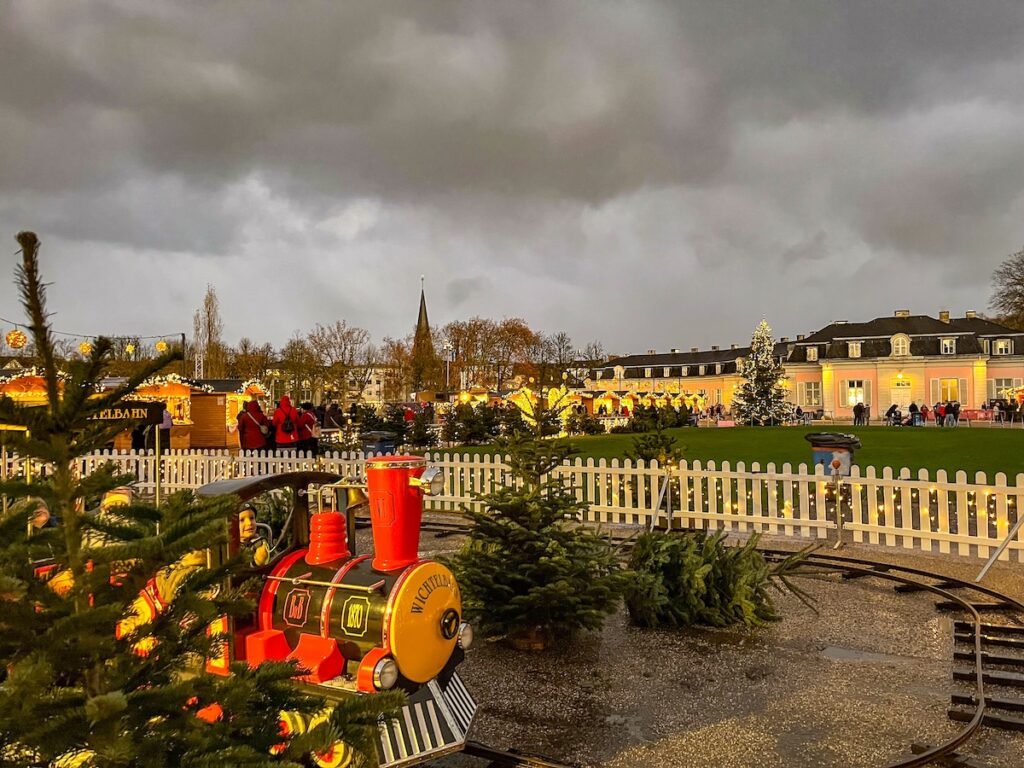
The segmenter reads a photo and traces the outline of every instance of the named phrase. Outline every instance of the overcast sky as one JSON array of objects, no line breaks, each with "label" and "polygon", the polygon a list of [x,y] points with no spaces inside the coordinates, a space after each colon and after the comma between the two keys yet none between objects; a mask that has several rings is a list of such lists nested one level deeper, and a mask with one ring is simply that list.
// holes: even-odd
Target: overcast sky
[{"label": "overcast sky", "polygon": [[[219,293],[229,343],[244,335],[280,344],[296,331],[343,318],[382,337],[411,331],[423,273],[433,325],[471,316],[520,316],[544,331],[567,330],[580,345],[595,338],[617,353],[746,341],[763,315],[780,336],[808,332],[834,319],[867,319],[900,307],[919,313],[986,308],[992,268],[1024,244],[1024,1],[631,2],[494,0],[490,2],[206,2],[6,0],[0,4],[0,235],[13,255],[17,230],[38,231],[57,329],[118,335],[185,332],[209,282]],[[0,288],[0,317],[18,316],[11,255]]]}]

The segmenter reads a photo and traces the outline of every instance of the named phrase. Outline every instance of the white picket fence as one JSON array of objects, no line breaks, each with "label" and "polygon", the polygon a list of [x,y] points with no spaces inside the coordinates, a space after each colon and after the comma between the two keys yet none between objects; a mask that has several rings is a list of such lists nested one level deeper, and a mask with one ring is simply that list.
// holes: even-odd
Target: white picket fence
[{"label": "white picket fence", "polygon": [[[575,459],[556,470],[571,485],[578,500],[590,505],[583,518],[592,523],[633,526],[668,525],[677,528],[721,529],[742,533],[759,532],[810,539],[834,536],[838,511],[847,536],[855,542],[985,559],[1006,536],[1024,502],[1024,474],[1018,474],[1010,485],[1002,472],[990,480],[981,471],[971,479],[961,470],[951,479],[941,470],[932,478],[926,469],[918,472],[852,468],[854,473],[836,488],[820,467],[774,465],[686,462],[668,468],[629,460]],[[165,493],[197,487],[219,479],[313,469],[359,477],[366,457],[360,453],[313,457],[297,452],[278,455],[234,454],[224,451],[170,451],[162,459],[162,488]],[[431,453],[426,458],[445,473],[444,494],[427,499],[427,508],[438,512],[483,507],[478,497],[496,485],[512,483],[507,463],[499,456]],[[101,452],[79,459],[78,471],[86,475],[103,462],[114,462],[122,472],[136,476],[140,490],[147,494],[155,490],[157,465],[153,452]],[[1001,558],[1024,562],[1024,527]]]}]

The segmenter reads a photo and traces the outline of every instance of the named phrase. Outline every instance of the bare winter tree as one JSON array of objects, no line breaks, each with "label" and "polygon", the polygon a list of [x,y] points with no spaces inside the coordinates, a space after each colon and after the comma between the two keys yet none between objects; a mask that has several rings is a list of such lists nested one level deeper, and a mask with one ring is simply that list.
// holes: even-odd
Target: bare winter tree
[{"label": "bare winter tree", "polygon": [[359,398],[373,374],[373,369],[377,362],[378,352],[375,346],[371,344],[369,332],[365,329],[349,325],[342,319],[326,327],[318,324],[308,336],[307,341],[321,380],[327,388],[333,390],[339,403],[345,408],[350,400]]},{"label": "bare winter tree", "polygon": [[223,324],[219,310],[219,300],[212,284],[208,284],[202,305],[194,314],[193,356],[201,358],[201,365],[196,365],[195,370],[206,378],[223,378],[226,374],[227,351],[222,338]]},{"label": "bare winter tree", "polygon": [[273,366],[276,355],[273,346],[268,343],[257,346],[249,337],[243,337],[239,342],[237,347],[230,352],[228,369],[231,375],[246,380],[264,381],[267,377],[269,371]]},{"label": "bare winter tree", "polygon": [[989,304],[999,315],[1001,321],[1015,329],[1024,329],[1024,248],[1004,260],[993,273],[992,282],[993,293]]}]

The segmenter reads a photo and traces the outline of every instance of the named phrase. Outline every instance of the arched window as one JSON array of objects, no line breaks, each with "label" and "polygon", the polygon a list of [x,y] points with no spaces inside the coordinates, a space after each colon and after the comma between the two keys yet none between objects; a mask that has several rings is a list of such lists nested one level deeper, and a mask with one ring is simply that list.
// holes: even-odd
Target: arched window
[{"label": "arched window", "polygon": [[908,336],[901,334],[894,336],[891,340],[892,356],[899,357],[908,356],[910,348],[910,340]]}]

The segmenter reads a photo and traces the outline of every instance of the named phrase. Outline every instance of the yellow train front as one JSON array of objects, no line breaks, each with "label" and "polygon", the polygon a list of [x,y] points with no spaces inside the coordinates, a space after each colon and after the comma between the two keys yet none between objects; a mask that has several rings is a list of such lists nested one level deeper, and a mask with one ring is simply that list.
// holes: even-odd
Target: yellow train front
[{"label": "yellow train front", "polygon": [[[253,620],[213,628],[229,637],[219,658],[208,660],[208,671],[227,673],[230,661],[243,660],[254,666],[266,660],[296,660],[306,672],[300,684],[328,701],[400,687],[409,697],[398,720],[379,726],[378,757],[382,768],[412,765],[462,748],[477,706],[455,670],[472,642],[472,628],[463,620],[459,586],[447,566],[418,556],[423,495],[438,491],[439,476],[418,456],[389,456],[367,460],[365,485],[346,482],[329,473],[305,472],[216,482],[199,490],[202,495],[238,494],[245,502],[269,491],[291,486],[296,501],[280,532],[243,511],[228,551],[250,548],[266,579]],[[375,547],[372,555],[355,552],[355,512],[367,504]],[[322,766],[344,766],[351,756],[342,744],[333,753],[317,758]],[[313,725],[285,715],[281,726],[287,730],[303,730]],[[311,514],[310,498],[318,500]]]}]

